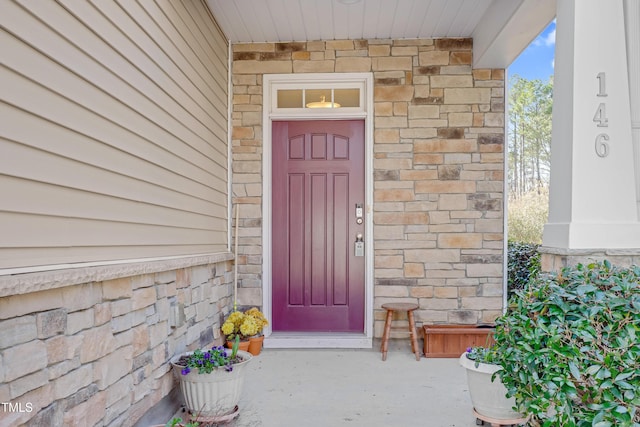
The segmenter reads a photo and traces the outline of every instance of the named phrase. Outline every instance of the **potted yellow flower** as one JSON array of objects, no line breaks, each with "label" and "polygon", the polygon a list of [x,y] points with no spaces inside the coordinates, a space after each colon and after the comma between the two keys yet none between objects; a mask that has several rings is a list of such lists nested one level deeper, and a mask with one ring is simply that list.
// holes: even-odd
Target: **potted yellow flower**
[{"label": "potted yellow flower", "polygon": [[243,312],[235,311],[231,313],[222,326],[222,332],[227,338],[227,345],[229,346],[231,342],[236,336],[239,337],[241,349],[246,346],[247,351],[257,356],[261,350],[264,337],[262,333],[263,328],[269,324],[264,314],[255,307]]},{"label": "potted yellow flower", "polygon": [[264,336],[262,332],[264,327],[268,325],[268,321],[264,315],[257,307],[253,307],[245,312],[245,316],[251,319],[251,323],[254,324],[256,329],[254,334],[249,337],[249,352],[253,355],[259,355],[263,346]]}]

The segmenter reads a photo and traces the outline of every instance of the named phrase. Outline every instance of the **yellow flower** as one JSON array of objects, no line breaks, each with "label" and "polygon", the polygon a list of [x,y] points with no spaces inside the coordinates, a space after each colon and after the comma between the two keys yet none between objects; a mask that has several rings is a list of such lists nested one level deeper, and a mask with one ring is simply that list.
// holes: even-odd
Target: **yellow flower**
[{"label": "yellow flower", "polygon": [[235,328],[233,322],[230,322],[228,319],[223,325],[221,329],[222,329],[222,332],[226,335],[231,335],[234,331]]},{"label": "yellow flower", "polygon": [[262,332],[263,328],[269,324],[266,318],[262,312],[257,309],[257,307],[253,307],[245,312],[245,315],[252,318],[255,322],[257,326],[257,333]]},{"label": "yellow flower", "polygon": [[239,328],[243,321],[245,316],[243,313],[237,311],[233,311],[229,316],[227,320],[228,321],[232,323],[237,327]]},{"label": "yellow flower", "polygon": [[222,333],[232,340],[236,334],[243,338],[256,335],[262,332],[264,327],[269,324],[263,313],[259,311],[257,307],[255,307],[248,310],[244,313],[237,311],[231,312],[221,327]]},{"label": "yellow flower", "polygon": [[252,336],[257,334],[258,332],[258,326],[254,319],[252,317],[248,316],[246,316],[244,321],[240,327],[240,333],[245,336]]}]

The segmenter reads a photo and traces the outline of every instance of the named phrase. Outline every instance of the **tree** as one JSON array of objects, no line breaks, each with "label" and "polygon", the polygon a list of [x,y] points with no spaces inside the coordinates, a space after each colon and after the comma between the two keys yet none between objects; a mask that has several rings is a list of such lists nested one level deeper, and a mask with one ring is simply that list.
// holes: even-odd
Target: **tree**
[{"label": "tree", "polygon": [[543,82],[539,79],[527,80],[516,75],[511,79],[509,99],[509,165],[508,184],[511,197],[519,198],[529,191],[542,188],[548,184],[550,165],[551,122],[553,81]]}]

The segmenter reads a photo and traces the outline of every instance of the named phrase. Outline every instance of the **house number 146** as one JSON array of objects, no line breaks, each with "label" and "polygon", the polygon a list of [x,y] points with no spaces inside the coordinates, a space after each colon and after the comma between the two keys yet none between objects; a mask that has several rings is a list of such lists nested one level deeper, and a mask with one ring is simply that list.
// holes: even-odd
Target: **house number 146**
[{"label": "house number 146", "polygon": [[[596,154],[600,157],[607,157],[609,153],[609,137],[607,133],[600,133],[596,136],[595,143],[595,148]],[[608,119],[606,113],[606,106],[605,102],[601,102],[598,107],[593,118],[593,122],[597,123],[597,127],[608,127]],[[597,97],[607,97],[606,88],[606,75],[604,71],[597,74],[598,84],[598,90]]]}]

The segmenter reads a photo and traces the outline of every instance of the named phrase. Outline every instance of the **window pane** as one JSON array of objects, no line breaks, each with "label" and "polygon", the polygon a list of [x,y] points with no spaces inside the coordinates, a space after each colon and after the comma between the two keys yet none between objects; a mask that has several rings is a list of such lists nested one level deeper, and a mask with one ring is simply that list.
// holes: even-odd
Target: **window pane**
[{"label": "window pane", "polygon": [[334,89],[334,98],[335,102],[340,104],[343,107],[360,107],[360,90],[356,88],[354,89]]},{"label": "window pane", "polygon": [[301,88],[296,90],[277,90],[277,108],[303,108],[302,93]]}]

